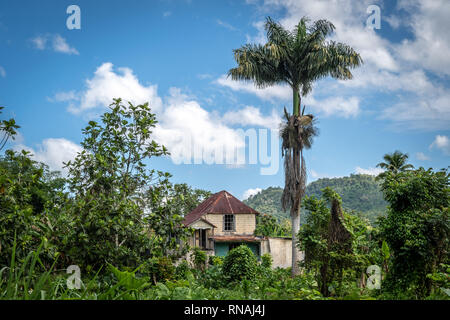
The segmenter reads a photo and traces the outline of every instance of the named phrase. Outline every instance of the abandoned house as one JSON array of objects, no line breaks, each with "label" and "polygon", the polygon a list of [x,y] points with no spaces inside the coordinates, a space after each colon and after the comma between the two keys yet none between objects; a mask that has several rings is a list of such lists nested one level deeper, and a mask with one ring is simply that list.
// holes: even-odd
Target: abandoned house
[{"label": "abandoned house", "polygon": [[189,241],[190,247],[198,247],[203,250],[209,255],[224,256],[232,249],[242,244],[247,245],[258,258],[263,254],[270,253],[273,260],[273,267],[287,267],[291,266],[292,249],[292,242],[291,238],[278,237],[259,237],[254,235],[256,225],[257,217],[260,213],[248,206],[226,191],[220,191],[205,200],[196,208],[185,216],[183,223],[186,227],[190,227],[194,229],[194,233]]}]

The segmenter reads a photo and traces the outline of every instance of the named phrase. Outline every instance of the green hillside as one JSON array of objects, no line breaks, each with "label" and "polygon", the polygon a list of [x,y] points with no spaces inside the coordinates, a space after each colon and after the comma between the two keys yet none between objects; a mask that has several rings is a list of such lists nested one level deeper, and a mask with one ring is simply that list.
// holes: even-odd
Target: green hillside
[{"label": "green hillside", "polygon": [[[386,203],[384,200],[378,184],[373,176],[367,175],[352,174],[348,177],[336,178],[323,178],[308,184],[306,194],[309,196],[313,195],[317,197],[321,196],[320,190],[328,186],[334,189],[337,193],[341,195],[343,202],[343,206],[346,210],[360,212],[363,216],[368,218],[371,223],[375,222],[376,218],[384,213],[386,208]],[[270,187],[244,201],[248,205],[257,210],[263,213],[271,214],[279,219],[289,217],[289,212],[282,212],[281,203],[282,188],[278,187]]]}]

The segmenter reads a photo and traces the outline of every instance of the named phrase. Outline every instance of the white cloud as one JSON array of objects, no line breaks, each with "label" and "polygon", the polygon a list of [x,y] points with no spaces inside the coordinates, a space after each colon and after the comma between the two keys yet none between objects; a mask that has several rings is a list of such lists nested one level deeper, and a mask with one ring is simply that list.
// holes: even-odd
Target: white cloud
[{"label": "white cloud", "polygon": [[53,97],[47,97],[48,101],[53,102],[63,102],[70,101],[79,100],[79,98],[75,91],[71,90],[73,91],[64,92],[60,92],[56,93]]},{"label": "white cloud", "polygon": [[280,85],[276,85],[262,89],[258,88],[251,82],[235,81],[225,75],[221,75],[215,82],[220,85],[229,88],[234,91],[243,92],[253,94],[259,97],[260,99],[268,101],[280,101],[278,100],[289,101],[292,97],[292,90],[287,86]]},{"label": "white cloud", "polygon": [[383,19],[394,29],[398,29],[401,24],[402,24],[402,20],[398,16],[392,15],[388,16],[383,17],[382,15],[382,19]]},{"label": "white cloud", "polygon": [[[359,103],[360,103],[359,98],[354,96],[348,97],[337,96],[335,97],[318,100],[311,94],[304,99],[303,103],[325,116],[335,115],[347,118],[356,116],[360,112]],[[292,99],[292,89],[288,86],[280,85],[276,85],[262,89],[257,88],[252,82],[233,81],[233,80],[225,75],[221,75],[215,82],[220,85],[229,88],[234,91],[238,91],[253,94],[263,100],[274,102],[279,102],[279,100],[286,101],[286,102]]]},{"label": "white cloud", "polygon": [[[205,153],[214,155],[214,152],[219,149],[224,149],[226,153],[233,152],[237,149],[243,149],[245,145],[238,133],[233,129],[222,123],[220,118],[214,118],[213,115],[201,107],[198,102],[182,94],[180,90],[176,88],[171,88],[167,106],[164,109],[157,117],[159,122],[154,131],[155,140],[167,147],[171,153],[172,159],[177,162],[185,161],[189,159],[200,162],[205,159]],[[196,154],[196,147],[201,151]]]},{"label": "white cloud", "polygon": [[[407,129],[421,129],[432,130],[448,128],[450,124],[449,90],[447,85],[441,84],[439,79],[426,75],[430,71],[439,76],[450,75],[450,67],[450,35],[447,31],[450,27],[450,2],[445,0],[427,1],[399,1],[398,9],[403,11],[403,16],[384,16],[382,10],[382,22],[386,21],[394,28],[409,28],[413,35],[412,39],[396,43],[382,37],[379,32],[365,27],[367,17],[366,8],[372,4],[377,4],[372,0],[357,1],[349,0],[319,0],[263,0],[249,2],[256,4],[261,11],[269,14],[276,9],[285,12],[280,21],[283,26],[289,29],[295,26],[302,17],[306,15],[313,21],[326,18],[336,26],[336,32],[330,39],[348,44],[361,54],[365,64],[353,71],[354,79],[345,81],[335,81],[336,85],[329,89],[328,95],[339,95],[346,100],[350,98],[343,95],[344,89],[357,87],[360,94],[396,94],[391,100],[392,104],[384,104],[379,117],[391,121],[399,127]],[[263,20],[253,24],[260,36],[247,39],[253,42],[264,42]]]},{"label": "white cloud", "polygon": [[411,16],[408,20],[410,28],[414,35],[414,39],[410,40],[405,39],[397,48],[399,55],[404,59],[415,64],[419,64],[432,71],[438,74],[445,75],[450,75],[450,55],[447,54],[450,50],[450,34],[448,31],[450,28],[450,2],[446,0],[442,0],[424,1],[415,0],[407,2],[401,0],[399,7],[408,11]]},{"label": "white cloud", "polygon": [[264,44],[267,40],[266,33],[264,27],[264,21],[257,21],[252,24],[257,30],[257,34],[254,36],[246,35],[247,43],[251,43]]},{"label": "white cloud", "polygon": [[36,48],[40,50],[44,50],[46,46],[47,40],[48,42],[48,37],[46,36],[36,36],[35,38],[31,39],[31,41],[34,45],[35,47]]},{"label": "white cloud", "polygon": [[328,98],[321,100],[316,100],[312,95],[306,98],[304,103],[308,107],[312,107],[316,111],[320,113],[325,116],[329,116],[334,115],[341,117],[346,118],[354,117],[358,115],[360,111],[359,104],[359,100],[357,97],[353,97],[345,98],[340,96]]},{"label": "white cloud", "polygon": [[271,115],[267,116],[262,115],[259,109],[255,107],[251,106],[246,106],[245,108],[235,111],[230,111],[224,114],[223,119],[224,122],[230,124],[238,124],[244,126],[249,126],[253,125],[255,126],[259,126],[271,129],[278,129],[280,124],[282,120],[278,113],[273,109]]},{"label": "white cloud", "polygon": [[445,153],[445,154],[450,155],[450,138],[444,135],[437,135],[435,138],[435,139],[431,145],[430,144],[430,149],[436,148],[439,149]]},{"label": "white cloud", "polygon": [[257,188],[251,189],[251,188],[247,190],[243,193],[242,200],[245,200],[252,196],[253,196],[261,192],[262,190],[261,188]]},{"label": "white cloud", "polygon": [[431,160],[431,158],[423,153],[424,152],[417,152],[416,154],[416,158],[421,161],[426,161]]},{"label": "white cloud", "polygon": [[363,174],[376,176],[383,172],[384,172],[384,170],[380,168],[372,168],[372,167],[365,169],[358,166],[355,168],[355,172],[358,174]]},{"label": "white cloud", "polygon": [[71,55],[71,54],[80,55],[76,48],[70,46],[67,42],[65,38],[64,38],[58,34],[47,34],[43,35],[40,35],[30,40],[36,49],[43,50],[47,49],[47,44],[51,41],[51,47],[55,52],[59,52]]},{"label": "white cloud", "polygon": [[64,38],[57,34],[54,36],[53,43],[53,47],[54,51],[59,52],[65,53],[70,55],[71,54],[79,55],[78,54],[80,53],[74,48],[69,46]]},{"label": "white cloud", "polygon": [[236,31],[239,30],[230,24],[226,22],[222,21],[219,19],[216,20],[216,21],[218,25],[222,26],[223,27],[232,31]]},{"label": "white cloud", "polygon": [[[75,114],[92,109],[106,107],[111,104],[114,98],[122,98],[123,100],[130,101],[135,104],[148,102],[153,110],[159,110],[162,104],[162,100],[157,94],[157,85],[150,85],[146,86],[141,84],[130,68],[118,68],[117,74],[113,69],[113,64],[107,62],[98,67],[92,78],[86,80],[86,89],[75,96],[72,91],[68,92],[61,92],[55,95],[54,99],[60,98],[66,98],[66,102],[72,100],[69,111]],[[80,103],[75,104],[76,99]]]},{"label": "white cloud", "polygon": [[6,73],[5,69],[1,66],[0,67],[0,76],[4,78],[6,77]]},{"label": "white cloud", "polygon": [[21,144],[15,145],[14,149],[18,151],[23,149],[32,153],[34,160],[45,163],[49,166],[51,170],[55,170],[60,171],[66,176],[68,170],[63,168],[63,162],[67,162],[76,158],[77,153],[82,151],[81,147],[73,142],[63,138],[50,138],[42,141],[42,143],[35,149],[26,146]]},{"label": "white cloud", "polygon": [[332,175],[320,173],[312,169],[310,169],[309,172],[309,176],[311,176],[311,178],[315,180],[317,179],[330,178],[328,179],[336,178],[340,178],[343,176]]},{"label": "white cloud", "polygon": [[[249,106],[241,110],[231,111],[222,116],[215,112],[210,112],[203,108],[195,98],[182,93],[179,88],[170,88],[169,96],[162,100],[157,93],[157,85],[144,86],[129,68],[119,68],[117,73],[111,63],[103,63],[96,71],[91,79],[86,80],[86,88],[78,92],[73,90],[58,93],[48,100],[53,101],[65,101],[69,103],[69,111],[76,114],[85,114],[96,108],[103,108],[111,103],[113,98],[121,98],[125,101],[130,100],[134,103],[149,103],[159,122],[153,132],[155,140],[167,147],[174,162],[179,163],[188,160],[198,163],[204,161],[208,163],[205,154],[214,157],[216,151],[223,150],[224,157],[234,154],[233,159],[221,157],[220,161],[229,165],[235,164],[237,151],[240,156],[245,149],[245,138],[240,130],[232,126],[237,125],[264,127],[272,129],[277,128],[281,118],[273,110],[271,115],[263,115],[258,108]],[[214,158],[214,163],[218,163]]]}]

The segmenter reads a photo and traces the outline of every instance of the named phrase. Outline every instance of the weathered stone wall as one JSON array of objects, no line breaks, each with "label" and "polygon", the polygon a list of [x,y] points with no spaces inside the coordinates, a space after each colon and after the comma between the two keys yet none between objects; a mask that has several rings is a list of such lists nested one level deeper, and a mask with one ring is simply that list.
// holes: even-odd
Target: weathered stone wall
[{"label": "weathered stone wall", "polygon": [[[261,246],[261,254],[270,253],[272,257],[273,261],[273,268],[279,267],[284,268],[291,267],[292,263],[292,239],[288,238],[281,238],[269,237],[262,241]],[[303,259],[303,253],[298,250],[300,260]]]},{"label": "weathered stone wall", "polygon": [[205,219],[215,225],[217,228],[214,229],[214,235],[230,235],[234,234],[247,235],[253,235],[254,231],[256,227],[256,214],[235,214],[235,232],[227,232],[223,231],[223,214],[207,214]]}]

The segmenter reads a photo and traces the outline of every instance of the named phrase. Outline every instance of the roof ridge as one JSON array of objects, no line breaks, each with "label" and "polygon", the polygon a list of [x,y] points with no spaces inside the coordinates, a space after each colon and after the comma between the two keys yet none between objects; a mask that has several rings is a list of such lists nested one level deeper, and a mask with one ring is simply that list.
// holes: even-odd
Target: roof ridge
[{"label": "roof ridge", "polygon": [[186,225],[189,225],[208,213],[215,214],[240,214],[238,213],[260,214],[259,212],[252,208],[247,205],[224,189],[212,195],[201,203],[194,209],[189,213],[185,215],[183,223]]}]

